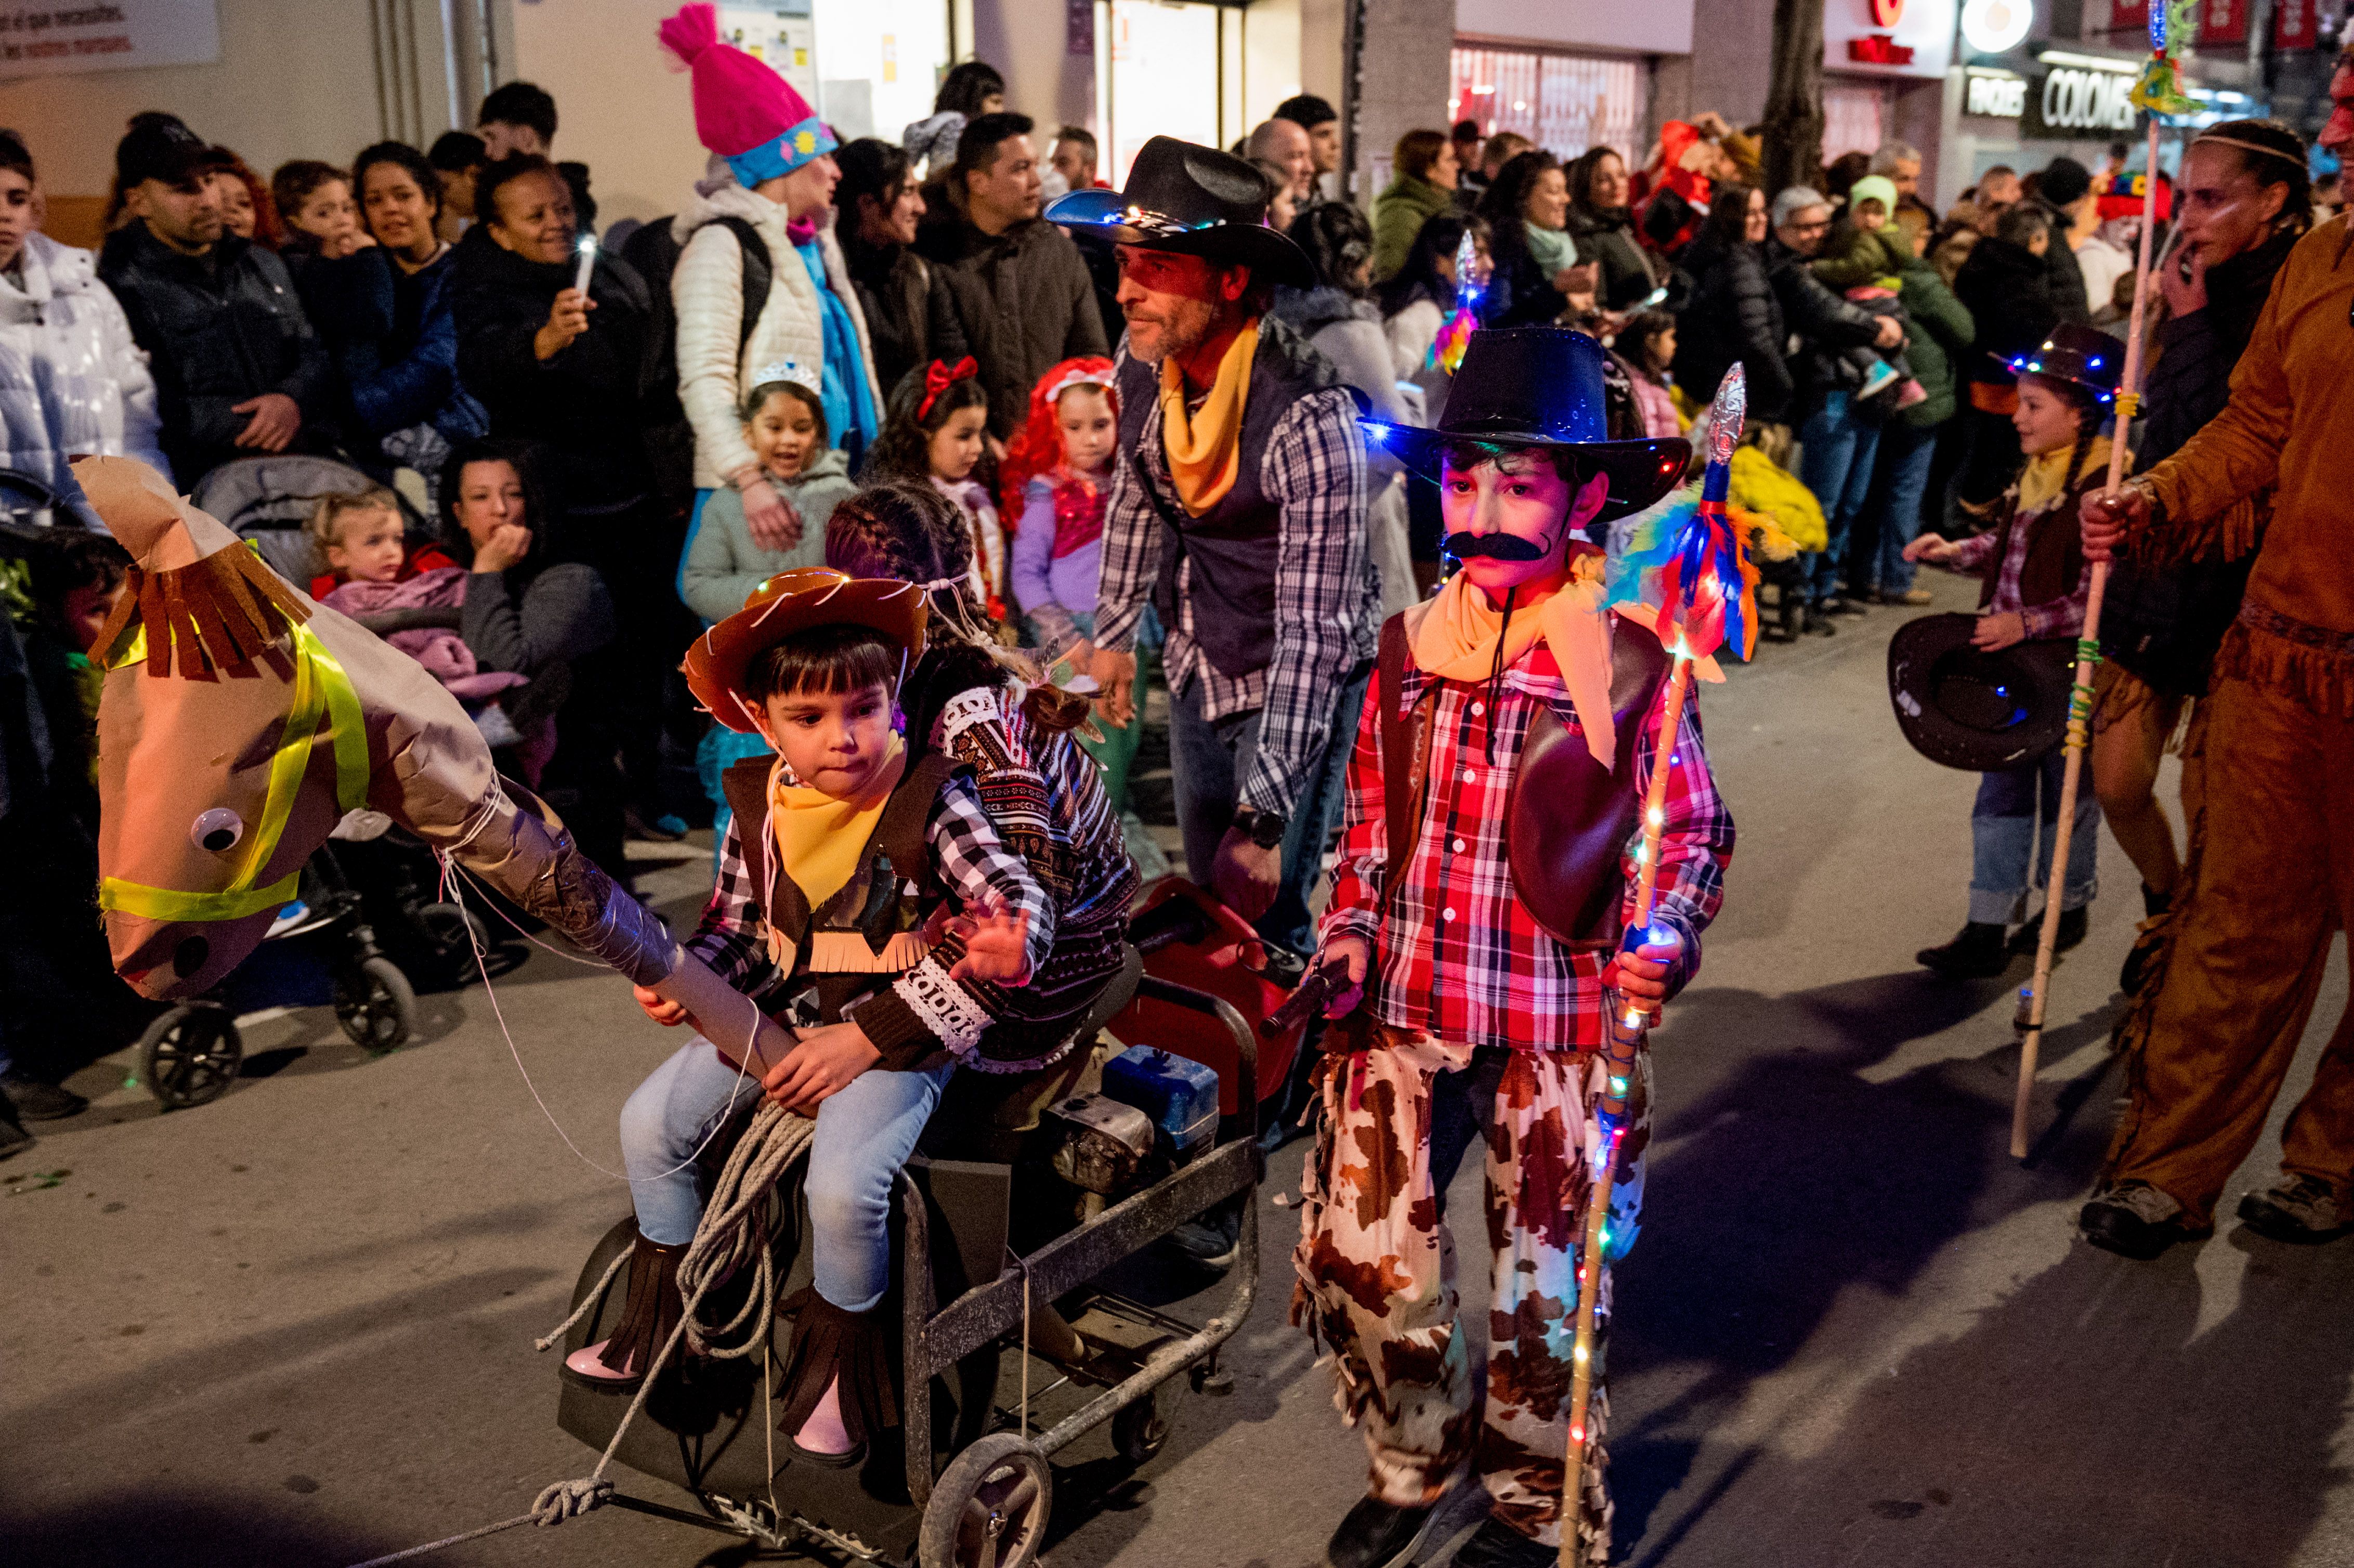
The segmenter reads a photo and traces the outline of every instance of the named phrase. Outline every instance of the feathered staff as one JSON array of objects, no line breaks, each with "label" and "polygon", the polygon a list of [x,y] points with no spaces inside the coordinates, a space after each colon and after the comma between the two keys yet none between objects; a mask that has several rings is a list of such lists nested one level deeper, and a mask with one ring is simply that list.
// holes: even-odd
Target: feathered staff
[{"label": "feathered staff", "polygon": [[[1656,936],[1651,929],[1666,789],[1694,661],[1731,647],[1745,659],[1755,647],[1756,574],[1727,509],[1731,462],[1745,418],[1745,378],[1738,362],[1726,372],[1711,408],[1706,471],[1696,500],[1679,500],[1645,526],[1640,557],[1629,553],[1610,599],[1650,610],[1655,631],[1672,658],[1642,820],[1634,912],[1621,945],[1628,955]],[[1610,1199],[1631,1088],[1651,1017],[1638,1007],[1614,1008],[1606,1048],[1606,1081],[1592,1156],[1593,1181],[1585,1219],[1561,1517],[1561,1568],[1581,1568],[1584,1558],[1577,1528],[1582,1510],[1594,1340]]]},{"label": "feathered staff", "polygon": [[1475,309],[1486,288],[1479,273],[1477,247],[1472,234],[1468,227],[1458,247],[1455,260],[1455,311],[1441,327],[1429,350],[1426,364],[1452,375],[1460,367],[1471,334],[1480,325]]},{"label": "feathered staff", "polygon": [[[2029,1117],[2062,902],[2062,895],[2088,735],[2094,669],[2100,661],[2099,630],[2111,563],[2105,560],[2093,564],[2083,629],[2077,643],[2075,668],[2064,741],[2063,776],[2052,848],[2048,861],[2045,895],[2032,980],[2022,998],[2024,1033],[2014,1099],[2009,1153],[2021,1160],[2029,1154]],[[2197,16],[2198,0],[2173,0],[2171,5],[2151,4],[2148,24],[2152,55],[2130,95],[2133,102],[2149,112],[2147,161],[2133,300],[2105,485],[2113,491],[2122,482],[2127,456],[2126,433],[2137,409],[2158,180],[2159,115],[2192,113],[2199,106],[2183,95],[2170,40],[2185,36]]]}]

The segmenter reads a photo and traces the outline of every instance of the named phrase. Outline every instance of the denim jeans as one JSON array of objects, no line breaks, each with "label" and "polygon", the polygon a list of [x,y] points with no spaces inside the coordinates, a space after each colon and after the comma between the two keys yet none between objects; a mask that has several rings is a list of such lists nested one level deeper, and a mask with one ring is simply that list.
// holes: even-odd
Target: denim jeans
[{"label": "denim jeans", "polygon": [[[2041,760],[2013,768],[1983,774],[1972,815],[1973,868],[1967,918],[1975,923],[2001,924],[2022,918],[2032,871],[2041,884],[2048,886],[2064,769],[2065,747],[2056,747]],[[2063,911],[2088,905],[2097,894],[2096,867],[2100,818],[2099,802],[2088,776],[2080,779],[2062,905]]]},{"label": "denim jeans", "polygon": [[1879,503],[1872,568],[1863,573],[1863,581],[1885,592],[1903,592],[1913,586],[1916,567],[1903,556],[1903,550],[1917,536],[1924,521],[1923,504],[1941,427],[1914,427],[1899,419],[1890,421],[1881,433],[1875,495]]},{"label": "denim jeans", "polygon": [[[882,1298],[891,1275],[887,1224],[891,1185],[911,1153],[955,1064],[948,1061],[926,1070],[899,1072],[871,1068],[819,1107],[815,1137],[806,1161],[804,1191],[811,1217],[815,1288],[828,1302],[846,1311],[865,1311]],[[716,1125],[761,1092],[759,1077],[728,1065],[709,1041],[698,1036],[655,1069],[626,1102],[620,1117],[620,1139],[641,1234],[656,1245],[681,1245],[692,1240],[705,1202],[693,1159]]]},{"label": "denim jeans", "polygon": [[[1171,700],[1171,755],[1175,803],[1191,878],[1206,888],[1218,845],[1232,822],[1242,782],[1256,758],[1263,712],[1255,710],[1214,721],[1204,719],[1202,683],[1194,680]],[[1320,874],[1323,852],[1341,810],[1346,766],[1363,705],[1372,665],[1368,662],[1350,669],[1341,684],[1326,744],[1300,791],[1281,847],[1281,871],[1276,901],[1257,924],[1262,937],[1298,952],[1310,952],[1314,945],[1307,902]]]},{"label": "denim jeans", "polygon": [[1850,529],[1862,511],[1869,490],[1882,427],[1861,415],[1852,394],[1842,389],[1823,392],[1798,430],[1802,449],[1798,477],[1816,496],[1825,514],[1828,531],[1827,548],[1802,556],[1809,605],[1819,606],[1835,595]]}]

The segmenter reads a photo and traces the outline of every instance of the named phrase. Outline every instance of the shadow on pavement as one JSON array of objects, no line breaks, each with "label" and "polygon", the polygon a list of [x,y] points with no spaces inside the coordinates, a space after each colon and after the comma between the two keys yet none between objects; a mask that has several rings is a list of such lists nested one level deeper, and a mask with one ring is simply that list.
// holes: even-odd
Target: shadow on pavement
[{"label": "shadow on pavement", "polygon": [[[362,1561],[404,1546],[330,1519],[299,1520],[285,1517],[280,1502],[153,1489],[90,1503],[38,1518],[0,1515],[0,1538],[7,1542],[10,1560],[44,1568],[145,1568],[166,1561],[180,1568],[249,1568],[258,1564],[333,1564]],[[318,1482],[292,1473],[285,1482],[290,1493],[318,1489]]]}]

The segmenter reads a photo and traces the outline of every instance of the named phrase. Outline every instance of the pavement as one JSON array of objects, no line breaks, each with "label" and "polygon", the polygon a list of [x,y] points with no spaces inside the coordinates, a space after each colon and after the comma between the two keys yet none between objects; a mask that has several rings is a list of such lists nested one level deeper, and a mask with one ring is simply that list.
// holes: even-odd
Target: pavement
[{"label": "pavement", "polygon": [[[2354,1245],[2287,1248],[2224,1226],[2147,1266],[2086,1248],[2071,1224],[2100,1159],[2119,1084],[2103,1048],[2138,901],[2132,870],[2105,836],[2091,938],[2057,970],[2031,1165],[2008,1158],[2013,975],[1971,986],[1933,981],[1911,959],[1961,922],[1974,777],[1933,767],[1902,745],[1884,693],[1884,642],[1908,611],[1884,609],[1737,670],[1700,702],[1741,842],[1702,971],[1656,1035],[1659,1087],[1642,1237],[1618,1274],[1611,1375],[1619,1562],[1671,1568],[1757,1565],[2315,1568],[2354,1563],[2354,1506],[2343,1436],[2354,1358]],[[421,1039],[380,1059],[347,1044],[322,1007],[248,1020],[249,1075],[216,1104],[164,1116],[120,1053],[72,1079],[96,1104],[0,1170],[0,1556],[30,1565],[343,1565],[523,1512],[542,1484],[588,1472],[593,1456],[554,1426],[555,1367],[530,1341],[560,1320],[588,1248],[625,1209],[613,1120],[623,1097],[673,1044],[610,976],[532,948],[495,986],[427,996]],[[1363,1453],[1331,1409],[1329,1377],[1284,1319],[1301,1144],[1270,1160],[1257,1307],[1227,1353],[1231,1396],[1168,1393],[1169,1446],[1132,1473],[1095,1434],[1065,1455],[1048,1560],[1058,1568],[1308,1568],[1363,1483]],[[753,1554],[717,1535],[612,1509],[556,1530],[518,1529],[424,1561],[450,1564],[675,1565],[834,1560]],[[643,845],[645,883],[673,922],[690,923],[707,874],[707,848]],[[2286,1105],[2348,1001],[2342,951],[2333,960]],[[1464,1492],[1424,1563],[1437,1564],[1476,1521],[1479,1497]],[[2271,1180],[2276,1125],[2225,1198]],[[1967,608],[1970,585],[1932,574],[1942,609]],[[1458,1213],[1477,1213],[1476,1160],[1449,1196]],[[684,1495],[624,1471],[624,1489],[677,1505]],[[1477,1268],[1467,1270],[1466,1321],[1483,1322]],[[1158,1275],[1174,1312],[1198,1281]]]}]

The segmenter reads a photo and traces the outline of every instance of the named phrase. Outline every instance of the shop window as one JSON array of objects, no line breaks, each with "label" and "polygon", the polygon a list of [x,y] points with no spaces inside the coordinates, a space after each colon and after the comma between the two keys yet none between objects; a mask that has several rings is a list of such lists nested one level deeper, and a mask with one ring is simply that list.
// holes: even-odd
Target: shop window
[{"label": "shop window", "polygon": [[1646,107],[1646,81],[1642,67],[1635,60],[1546,52],[1458,47],[1452,50],[1452,87],[1448,108],[1449,122],[1469,117],[1479,122],[1483,134],[1513,130],[1566,162],[1596,145],[1613,146],[1632,166],[1639,163]]},{"label": "shop window", "polygon": [[1886,140],[1885,130],[1892,117],[1888,90],[1877,85],[1827,82],[1822,92],[1825,121],[1822,156],[1827,164],[1850,152],[1873,153]]},{"label": "shop window", "polygon": [[1098,115],[1109,132],[1104,137],[1109,162],[1101,177],[1121,185],[1133,157],[1152,136],[1161,135],[1222,148],[1247,131],[1241,113],[1246,11],[1215,5],[1150,0],[1109,0],[1108,66],[1098,72]]}]

